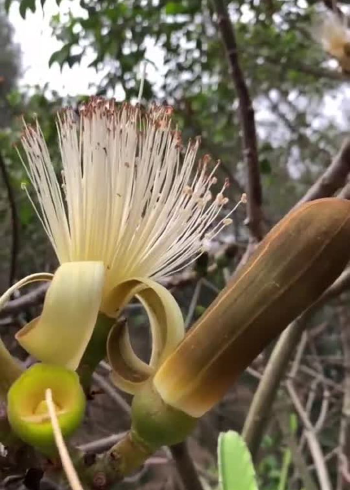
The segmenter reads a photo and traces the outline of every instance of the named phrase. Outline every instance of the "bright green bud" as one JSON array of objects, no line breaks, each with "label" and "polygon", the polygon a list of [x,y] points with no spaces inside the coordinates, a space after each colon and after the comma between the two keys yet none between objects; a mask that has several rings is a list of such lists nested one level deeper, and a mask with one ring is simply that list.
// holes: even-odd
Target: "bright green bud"
[{"label": "bright green bud", "polygon": [[79,426],[83,419],[86,401],[84,393],[76,373],[65,368],[58,366],[43,364],[36,364],[26,371],[17,379],[8,392],[8,418],[14,432],[25,442],[37,448],[42,452],[48,455],[56,454],[56,447],[50,418],[45,398],[46,389],[51,389],[61,431],[64,437],[69,437]]},{"label": "bright green bud", "polygon": [[179,410],[174,408],[164,402],[150,380],[136,394],[133,400],[132,407],[132,432],[135,438],[141,440],[144,445],[155,450],[165,445],[172,445],[183,441],[192,431],[198,420]]}]

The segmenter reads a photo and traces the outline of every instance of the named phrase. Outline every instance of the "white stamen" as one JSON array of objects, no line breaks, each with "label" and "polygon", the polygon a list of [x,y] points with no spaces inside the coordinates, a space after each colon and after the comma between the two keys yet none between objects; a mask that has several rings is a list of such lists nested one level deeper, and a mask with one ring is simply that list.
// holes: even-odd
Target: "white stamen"
[{"label": "white stamen", "polygon": [[146,74],[147,61],[145,61],[142,63],[141,74],[141,79],[139,91],[137,101],[140,105],[142,97],[144,88],[144,85]]},{"label": "white stamen", "polygon": [[[26,126],[22,140],[28,160],[27,172],[37,194],[39,204],[37,212],[50,239],[60,262],[90,260],[101,260],[110,267],[107,272],[107,288],[131,277],[151,277],[159,279],[184,267],[200,255],[205,233],[217,219],[228,199],[223,195],[227,182],[212,201],[210,187],[217,182],[213,175],[218,165],[208,172],[209,158],[205,157],[196,169],[195,162],[199,141],[191,142],[181,157],[181,133],[173,130],[171,121],[172,109],[164,106],[152,106],[147,112],[127,104],[117,106],[114,102],[98,98],[94,98],[80,110],[80,122],[73,110],[67,109],[59,116],[57,125],[62,158],[63,182],[59,182],[60,171],[53,166],[40,127]],[[225,223],[220,218],[214,232],[222,229]]]}]

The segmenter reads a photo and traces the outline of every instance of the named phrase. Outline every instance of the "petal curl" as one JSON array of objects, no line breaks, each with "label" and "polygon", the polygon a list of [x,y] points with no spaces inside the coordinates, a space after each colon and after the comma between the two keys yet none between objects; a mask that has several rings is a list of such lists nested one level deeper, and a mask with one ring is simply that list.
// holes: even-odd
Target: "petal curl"
[{"label": "petal curl", "polygon": [[[13,383],[21,374],[23,370],[20,365],[11,355],[0,338],[0,399],[6,399],[7,393]],[[10,287],[0,298],[0,311],[9,300],[12,294],[23,287],[34,282],[43,281],[50,281],[54,275],[47,273],[37,273],[25,277]]]},{"label": "petal curl", "polygon": [[115,385],[129,393],[135,393],[156,370],[159,366],[177,346],[184,337],[184,324],[181,310],[172,295],[161,285],[147,278],[134,278],[117,285],[104,303],[104,312],[109,315],[118,315],[120,311],[135,295],[144,307],[149,319],[152,337],[152,352],[149,365],[138,358],[132,349],[126,325],[118,324],[112,330],[107,341],[107,352],[112,371],[111,378]]},{"label": "petal curl", "polygon": [[89,262],[69,262],[60,266],[54,276],[46,296],[41,316],[33,320],[17,333],[16,338],[23,348],[40,361],[63,366],[73,370],[77,368],[92,334],[100,307],[105,274],[103,262]]}]

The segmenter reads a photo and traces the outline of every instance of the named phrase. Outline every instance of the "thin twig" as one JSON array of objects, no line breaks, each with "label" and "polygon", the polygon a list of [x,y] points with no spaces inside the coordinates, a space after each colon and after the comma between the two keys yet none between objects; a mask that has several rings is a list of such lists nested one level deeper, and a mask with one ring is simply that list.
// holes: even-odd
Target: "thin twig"
[{"label": "thin twig", "polygon": [[188,451],[187,442],[182,442],[171,447],[170,450],[176,464],[177,469],[185,490],[203,490],[203,488],[200,481],[196,470],[194,464]]},{"label": "thin twig", "polygon": [[321,490],[333,490],[327,469],[321,447],[316,436],[314,429],[305,411],[291,382],[289,380],[286,384],[288,392],[296,410],[305,427],[305,434],[309,447],[311,455],[314,461],[320,487]]},{"label": "thin twig", "polygon": [[20,297],[10,301],[4,306],[0,312],[0,317],[4,317],[10,315],[14,315],[22,312],[28,308],[36,305],[40,303],[43,299],[49,286],[49,283],[44,283],[34,288],[29,292]]},{"label": "thin twig", "polygon": [[4,159],[0,151],[0,169],[7,193],[11,216],[12,239],[11,254],[11,259],[9,277],[9,286],[11,286],[15,280],[16,272],[17,258],[19,246],[19,238],[18,215],[16,206],[15,197],[7,171]]},{"label": "thin twig", "polygon": [[195,311],[198,301],[201,290],[202,285],[202,281],[203,280],[199,279],[196,284],[194,290],[188,310],[188,311],[185,322],[185,329],[189,328],[192,322]]},{"label": "thin twig", "polygon": [[296,205],[295,207],[299,206],[304,203],[317,199],[334,195],[336,191],[343,187],[346,183],[347,178],[350,172],[350,139],[346,139],[343,143],[342,147],[329,166],[321,176]]},{"label": "thin twig", "polygon": [[350,452],[350,340],[349,315],[346,307],[340,307],[338,308],[341,327],[341,338],[344,361],[344,379],[343,381],[344,391],[342,407],[342,417],[340,425],[339,438],[338,467],[337,490],[348,490],[350,487],[350,472],[347,471],[349,467],[345,455],[349,456]]},{"label": "thin twig", "polygon": [[97,440],[82,444],[77,447],[80,450],[85,453],[91,453],[96,454],[110,449],[114,445],[126,436],[126,432],[123,432],[119,434],[114,434]]},{"label": "thin twig", "polygon": [[298,446],[296,438],[294,434],[290,430],[289,425],[289,421],[285,413],[281,413],[277,412],[276,414],[277,420],[282,431],[283,436],[285,439],[292,454],[293,462],[298,472],[301,479],[302,479],[305,490],[317,490],[317,487],[309,470],[306,465],[305,460]]},{"label": "thin twig", "polygon": [[232,78],[235,86],[238,98],[242,132],[244,158],[246,163],[247,173],[247,192],[248,198],[247,209],[248,219],[247,223],[252,237],[255,241],[260,241],[263,237],[262,214],[262,193],[260,172],[259,165],[254,111],[246,82],[239,61],[238,50],[234,28],[229,16],[225,0],[213,0],[213,4],[217,15],[217,21],[220,32],[227,54],[230,66]]},{"label": "thin twig", "polygon": [[130,416],[131,409],[128,403],[124,399],[108,381],[102,376],[96,373],[92,375],[94,381],[98,386],[100,388],[123,410],[126,414]]},{"label": "thin twig", "polygon": [[248,412],[243,429],[242,434],[249,448],[253,458],[256,457],[264,432],[266,428],[266,424],[271,412],[271,408],[276,395],[280,383],[288,365],[291,356],[290,351],[290,346],[296,346],[304,329],[306,318],[303,316],[295,321],[283,332],[276,345],[265,368],[264,374],[260,382]]}]

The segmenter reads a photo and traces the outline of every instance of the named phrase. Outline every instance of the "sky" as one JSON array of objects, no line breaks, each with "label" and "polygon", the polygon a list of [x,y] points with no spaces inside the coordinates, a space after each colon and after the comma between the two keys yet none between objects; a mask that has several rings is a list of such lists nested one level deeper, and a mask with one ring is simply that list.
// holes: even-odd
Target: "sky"
[{"label": "sky", "polygon": [[[50,18],[59,11],[57,6],[54,0],[46,0],[43,10],[39,1],[35,13],[28,11],[24,20],[19,13],[19,7],[17,3],[12,4],[9,16],[10,21],[15,28],[14,37],[14,41],[20,45],[22,54],[23,76],[21,81],[21,85],[37,85],[42,86],[49,81],[51,90],[56,90],[63,95],[92,94],[92,89],[88,87],[91,81],[98,80],[94,68],[88,68],[89,61],[85,60],[80,66],[76,66],[71,69],[64,67],[62,73],[58,64],[54,64],[50,69],[48,66],[48,62],[53,52],[60,48],[62,44],[53,37],[50,26]],[[78,4],[74,2],[70,2],[72,11],[78,14],[79,10]],[[59,10],[63,10],[67,7],[63,1]]]},{"label": "sky", "polygon": [[[14,42],[20,45],[22,56],[23,75],[19,85],[43,86],[48,82],[51,90],[57,91],[62,95],[74,96],[84,94],[94,94],[94,88],[90,87],[91,83],[96,82],[102,77],[102,73],[98,76],[94,68],[89,68],[88,64],[93,60],[87,57],[83,59],[81,63],[70,68],[66,66],[61,70],[56,62],[50,69],[48,63],[52,53],[59,49],[63,45],[53,37],[50,22],[51,17],[59,12],[65,14],[68,10],[76,16],[83,12],[79,5],[79,2],[74,0],[69,2],[62,1],[59,8],[54,0],[46,0],[44,8],[41,7],[41,2],[37,0],[37,7],[35,12],[27,11],[25,20],[20,16],[18,3],[14,2],[10,8],[9,19],[14,28]],[[146,76],[149,81],[160,85],[161,79],[164,74],[162,60],[163,56],[160,50],[151,43],[148,44],[146,55],[154,64],[147,64],[146,71]],[[121,101],[124,97],[123,89],[117,89],[113,95]],[[140,78],[142,70],[140,66]]]}]

